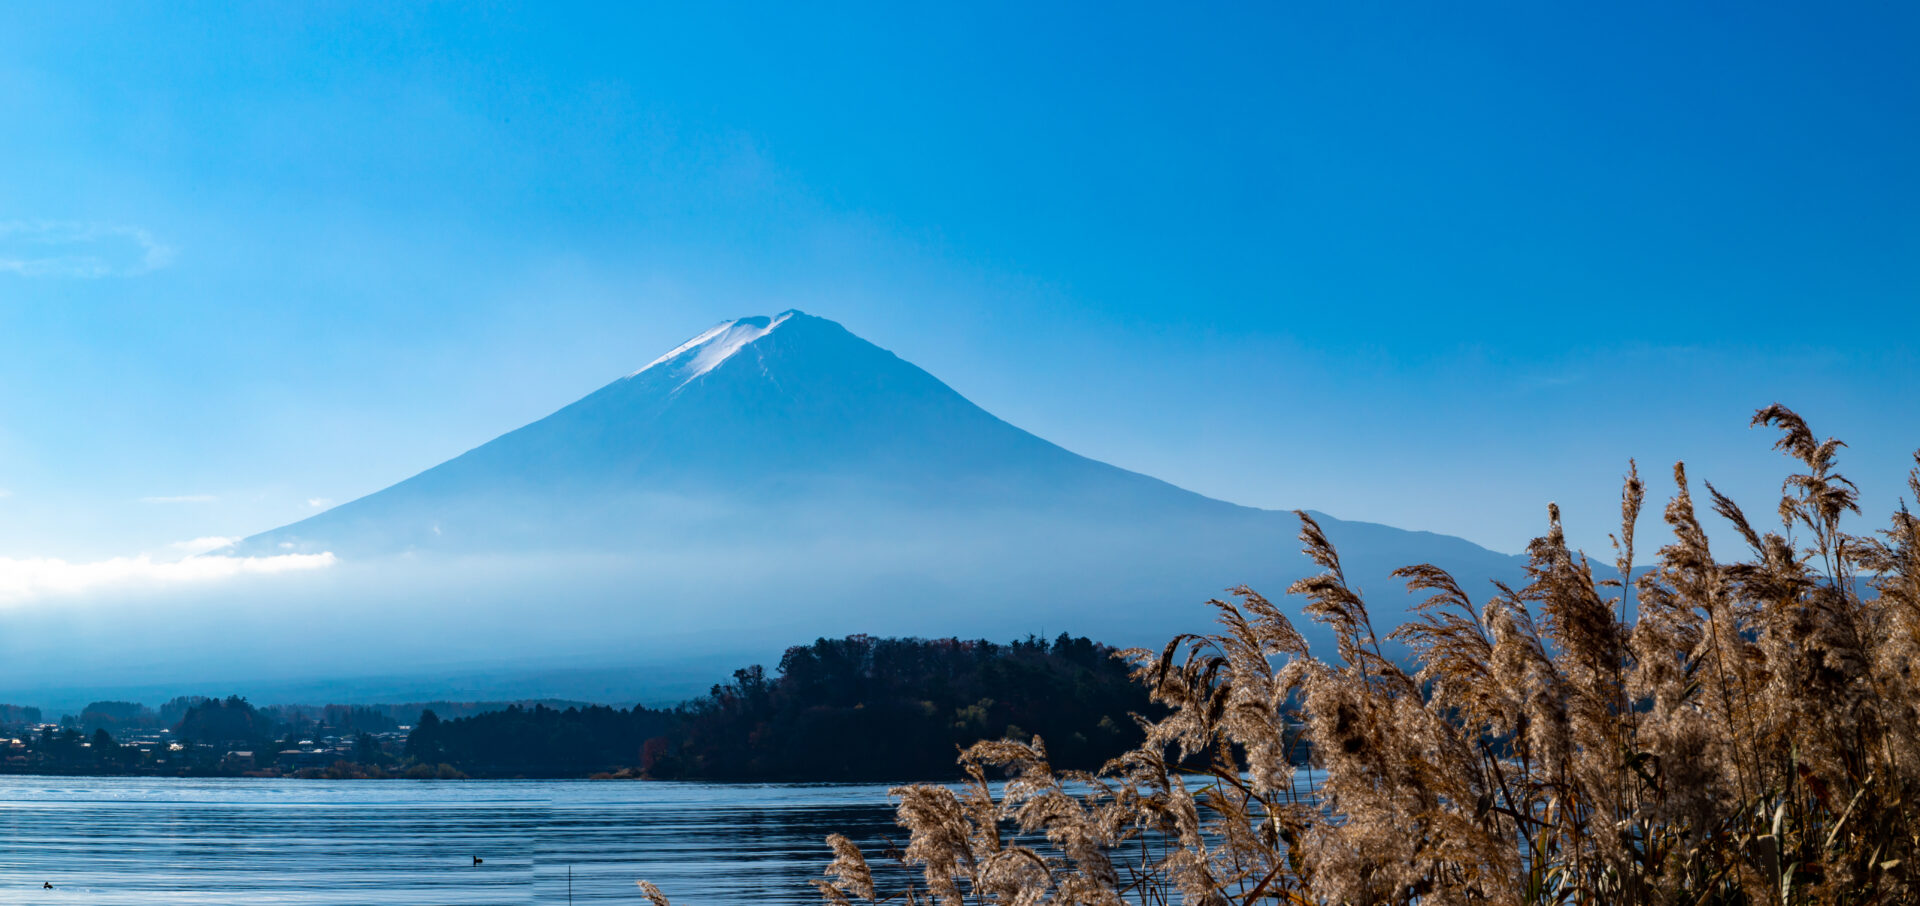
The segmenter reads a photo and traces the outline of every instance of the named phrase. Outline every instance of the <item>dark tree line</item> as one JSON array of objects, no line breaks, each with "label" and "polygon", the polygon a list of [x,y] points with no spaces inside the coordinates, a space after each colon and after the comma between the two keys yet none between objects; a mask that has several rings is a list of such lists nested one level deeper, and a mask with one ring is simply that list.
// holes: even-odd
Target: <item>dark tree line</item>
[{"label": "dark tree line", "polygon": [[536,704],[531,709],[518,706],[453,720],[440,720],[432,710],[425,711],[407,739],[405,757],[424,764],[451,764],[469,776],[550,777],[577,777],[612,772],[631,766],[647,740],[671,731],[676,722],[674,713],[636,707],[628,711],[606,706],[569,707],[563,710]]},{"label": "dark tree line", "polygon": [[[1064,634],[1050,641],[1031,637],[1007,644],[953,639],[888,639],[854,636],[789,648],[771,674],[760,666],[746,667],[702,696],[667,710],[527,702],[503,708],[485,703],[416,705],[256,707],[240,697],[178,697],[154,711],[132,702],[93,702],[80,720],[28,734],[6,769],[60,773],[215,774],[332,771],[345,776],[524,777],[640,776],[663,779],[803,781],[922,780],[954,777],[956,751],[983,738],[1043,736],[1056,768],[1094,769],[1141,741],[1131,714],[1158,713],[1112,648]],[[417,713],[403,745],[397,732]]]},{"label": "dark tree line", "polygon": [[956,774],[956,750],[984,738],[1042,735],[1056,767],[1093,769],[1141,741],[1131,713],[1155,713],[1144,692],[1109,646],[1063,634],[1052,641],[1032,638],[1003,645],[987,641],[892,639],[855,636],[789,648],[772,677],[759,665],[735,671],[733,680],[671,710],[591,708],[515,708],[452,721],[424,713],[408,741],[407,756],[423,763],[447,763],[472,776],[572,776],[620,771],[663,779],[848,781],[945,778]]},{"label": "dark tree line", "polygon": [[37,707],[8,704],[0,704],[0,726],[31,725],[42,723],[42,710]]}]

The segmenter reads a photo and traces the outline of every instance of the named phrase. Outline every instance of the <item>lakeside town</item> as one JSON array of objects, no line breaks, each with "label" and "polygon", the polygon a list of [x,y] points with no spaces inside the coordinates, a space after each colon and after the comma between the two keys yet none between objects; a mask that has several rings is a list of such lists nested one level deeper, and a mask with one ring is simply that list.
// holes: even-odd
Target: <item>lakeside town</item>
[{"label": "lakeside town", "polygon": [[336,779],[394,777],[427,779],[464,776],[457,769],[409,757],[408,738],[423,716],[437,721],[436,710],[460,717],[514,707],[581,706],[572,702],[441,702],[367,706],[252,705],[240,697],[179,696],[155,709],[137,702],[99,701],[49,722],[38,707],[0,704],[0,745],[5,747],[3,772],[18,774],[155,775],[331,778]]}]

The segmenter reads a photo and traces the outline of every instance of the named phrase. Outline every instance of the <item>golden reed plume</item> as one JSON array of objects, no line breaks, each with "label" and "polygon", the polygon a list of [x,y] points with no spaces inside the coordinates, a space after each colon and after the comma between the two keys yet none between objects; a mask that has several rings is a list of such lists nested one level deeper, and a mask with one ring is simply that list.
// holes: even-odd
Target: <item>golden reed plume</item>
[{"label": "golden reed plume", "polygon": [[[1886,530],[1858,536],[1843,531],[1843,518],[1859,512],[1857,487],[1833,470],[1840,441],[1820,441],[1796,413],[1774,404],[1753,419],[1783,432],[1776,447],[1798,463],[1778,501],[1779,529],[1762,532],[1709,483],[1712,506],[1740,535],[1744,556],[1723,562],[1711,550],[1681,465],[1664,518],[1672,536],[1650,567],[1634,567],[1634,539],[1646,487],[1630,463],[1612,576],[1597,578],[1585,556],[1568,548],[1555,506],[1545,535],[1528,545],[1527,583],[1474,600],[1446,571],[1425,564],[1394,573],[1426,598],[1390,637],[1406,645],[1406,661],[1390,659],[1334,548],[1313,518],[1301,512],[1303,549],[1322,572],[1291,586],[1309,616],[1333,630],[1337,660],[1320,661],[1279,607],[1244,586],[1211,603],[1223,630],[1123,653],[1168,715],[1143,724],[1146,741],[1093,775],[1052,770],[1040,739],[980,742],[961,755],[968,782],[892,789],[909,843],[899,856],[922,880],[882,893],[864,856],[844,836],[829,837],[834,857],[818,887],[829,902],[1060,904],[1891,904],[1920,902],[1920,522],[1902,504]],[[1920,453],[1909,486],[1920,500]],[[989,768],[1009,778],[996,796]]]}]

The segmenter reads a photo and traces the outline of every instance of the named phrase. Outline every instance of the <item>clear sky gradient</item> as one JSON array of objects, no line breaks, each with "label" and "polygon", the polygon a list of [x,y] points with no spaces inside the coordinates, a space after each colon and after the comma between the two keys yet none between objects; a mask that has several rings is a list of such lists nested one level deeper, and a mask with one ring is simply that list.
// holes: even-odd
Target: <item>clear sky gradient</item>
[{"label": "clear sky gradient", "polygon": [[722,319],[802,307],[924,366],[997,415],[1077,451],[1233,501],[1440,531],[1517,552],[1560,500],[1580,544],[1604,548],[1628,456],[1659,480],[1675,459],[1767,514],[1784,465],[1745,421],[1755,407],[1782,400],[1853,445],[1843,461],[1878,516],[1895,502],[1920,423],[1920,22],[1914,4],[1435,4],[573,6],[547,2],[387,11],[374,4],[41,4],[0,14],[0,558],[106,558],[265,530],[394,482],[563,405]]}]

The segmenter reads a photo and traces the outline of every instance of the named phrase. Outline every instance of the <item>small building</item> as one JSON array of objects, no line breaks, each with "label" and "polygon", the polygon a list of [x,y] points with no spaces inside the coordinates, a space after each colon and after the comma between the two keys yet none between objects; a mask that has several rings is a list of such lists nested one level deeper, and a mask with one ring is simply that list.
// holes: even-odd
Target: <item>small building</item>
[{"label": "small building", "polygon": [[331,752],[324,749],[305,749],[296,748],[279,751],[275,760],[279,766],[290,769],[309,768],[322,768],[331,765],[336,759]]}]

